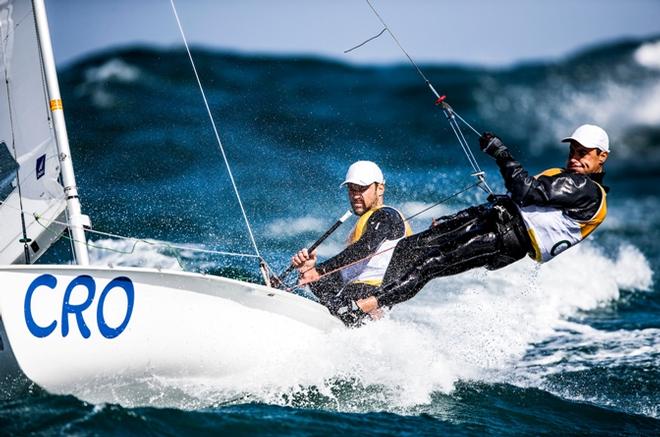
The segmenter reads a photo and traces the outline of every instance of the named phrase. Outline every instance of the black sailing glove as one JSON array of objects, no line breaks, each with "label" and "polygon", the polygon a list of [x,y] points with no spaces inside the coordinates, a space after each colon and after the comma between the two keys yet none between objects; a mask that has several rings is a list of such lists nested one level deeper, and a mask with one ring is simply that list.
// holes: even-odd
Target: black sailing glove
[{"label": "black sailing glove", "polygon": [[486,132],[480,137],[479,141],[480,147],[482,151],[496,159],[505,154],[508,153],[508,149],[497,136],[493,135],[492,133]]}]

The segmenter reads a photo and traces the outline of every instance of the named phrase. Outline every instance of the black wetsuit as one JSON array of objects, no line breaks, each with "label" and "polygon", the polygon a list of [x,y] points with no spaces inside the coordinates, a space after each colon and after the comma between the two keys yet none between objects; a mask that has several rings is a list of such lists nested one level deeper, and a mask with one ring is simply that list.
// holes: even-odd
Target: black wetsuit
[{"label": "black wetsuit", "polygon": [[531,177],[506,149],[496,159],[510,196],[492,196],[486,204],[475,206],[438,220],[432,228],[401,240],[397,245],[380,289],[375,294],[381,307],[386,307],[410,299],[432,278],[457,274],[476,267],[495,269],[508,265],[522,258],[527,254],[533,255],[533,248],[518,206],[537,205],[558,208],[571,217],[577,219],[587,219],[595,214],[600,205],[603,194],[597,183],[601,183],[604,173],[585,175],[565,171],[553,176]]},{"label": "black wetsuit", "polygon": [[[335,256],[316,266],[318,273],[323,275],[329,272],[334,272],[309,285],[311,290],[319,300],[319,302],[327,307],[331,313],[343,319],[337,311],[354,301],[373,295],[378,286],[352,281],[347,283],[342,276],[340,269],[366,257],[374,253],[385,240],[394,240],[403,237],[405,233],[405,225],[399,212],[393,208],[385,206],[374,212],[368,219],[363,233],[359,239]],[[350,324],[345,319],[345,323]]]}]

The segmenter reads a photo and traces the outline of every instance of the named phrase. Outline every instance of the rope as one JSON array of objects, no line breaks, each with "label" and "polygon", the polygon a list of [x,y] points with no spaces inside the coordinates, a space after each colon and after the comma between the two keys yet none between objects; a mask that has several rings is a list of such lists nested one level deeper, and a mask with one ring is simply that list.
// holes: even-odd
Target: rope
[{"label": "rope", "polygon": [[240,207],[249,235],[252,244],[255,252],[258,258],[263,259],[260,254],[246,213],[236,184],[232,172],[222,143],[212,114],[199,76],[182,26],[173,0],[170,0],[173,12],[187,53],[200,91],[212,126],[215,137],[223,158],[232,185]]},{"label": "rope", "polygon": [[387,31],[387,28],[383,28],[378,34],[373,36],[359,44],[351,48],[344,51],[345,54],[350,52],[358,48],[379,37],[385,32]]},{"label": "rope", "polygon": [[478,186],[484,190],[488,194],[493,194],[492,190],[485,179],[485,172],[481,170],[475,157],[472,152],[466,139],[462,131],[458,125],[454,117],[455,115],[469,127],[473,130],[475,129],[453,111],[453,108],[444,102],[442,102],[444,111],[448,119],[449,123],[474,171],[473,176],[477,177],[478,181]]}]

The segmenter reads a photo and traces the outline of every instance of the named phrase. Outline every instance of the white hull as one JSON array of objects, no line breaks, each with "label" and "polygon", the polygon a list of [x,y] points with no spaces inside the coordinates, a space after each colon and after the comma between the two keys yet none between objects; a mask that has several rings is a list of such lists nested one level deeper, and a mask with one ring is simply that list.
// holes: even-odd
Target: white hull
[{"label": "white hull", "polygon": [[262,286],[219,277],[189,273],[130,268],[106,268],[38,265],[0,267],[0,318],[5,331],[0,330],[4,347],[0,354],[0,373],[6,376],[17,371],[16,363],[25,376],[50,392],[76,395],[78,386],[87,390],[97,381],[102,384],[120,377],[123,382],[150,376],[161,377],[228,377],[237,356],[255,354],[255,348],[277,347],[277,342],[308,331],[343,329],[343,324],[329,314],[326,308],[300,296]]}]

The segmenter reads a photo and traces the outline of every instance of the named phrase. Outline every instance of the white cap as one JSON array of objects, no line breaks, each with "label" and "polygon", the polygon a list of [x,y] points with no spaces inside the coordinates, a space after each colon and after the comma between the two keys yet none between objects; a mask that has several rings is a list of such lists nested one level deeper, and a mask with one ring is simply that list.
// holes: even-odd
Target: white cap
[{"label": "white cap", "polygon": [[577,128],[570,137],[563,138],[561,142],[569,142],[572,140],[577,142],[584,147],[589,148],[596,148],[609,153],[610,150],[609,145],[609,138],[606,132],[599,126],[588,124],[584,124]]},{"label": "white cap", "polygon": [[363,186],[367,186],[373,183],[377,183],[384,184],[384,179],[383,174],[379,167],[374,162],[368,161],[357,161],[350,166],[346,174],[345,180],[339,187],[350,183]]}]

